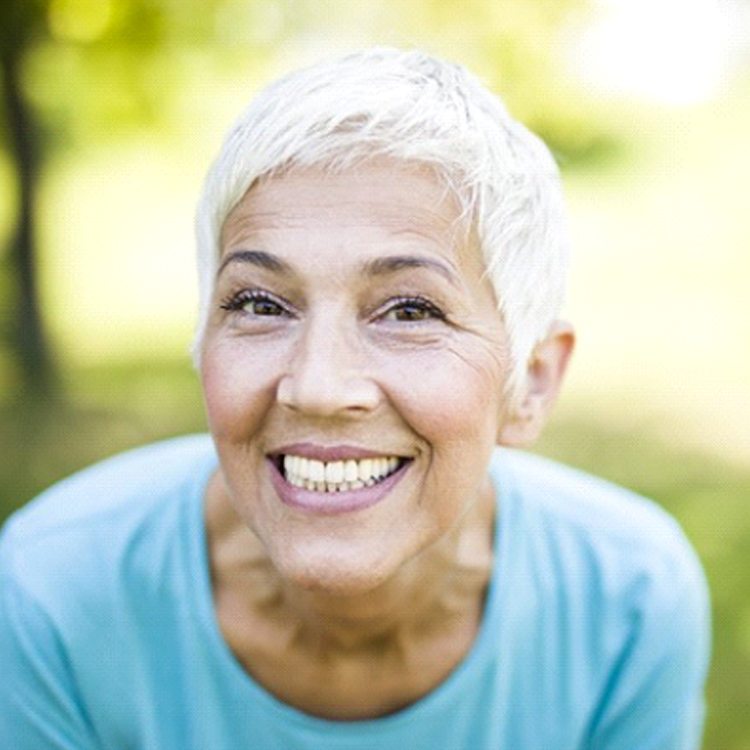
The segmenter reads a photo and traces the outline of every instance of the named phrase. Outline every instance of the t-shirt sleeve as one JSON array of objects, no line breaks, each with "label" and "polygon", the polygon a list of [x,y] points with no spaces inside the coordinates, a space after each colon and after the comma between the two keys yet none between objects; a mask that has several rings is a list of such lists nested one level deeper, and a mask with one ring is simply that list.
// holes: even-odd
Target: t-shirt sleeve
[{"label": "t-shirt sleeve", "polygon": [[0,574],[0,664],[3,668],[0,683],[0,747],[20,750],[93,750],[96,746],[79,700],[63,643],[51,620],[40,606],[17,585],[5,569]]},{"label": "t-shirt sleeve", "polygon": [[610,675],[608,685],[594,723],[589,747],[594,750],[696,750],[700,747],[705,709],[704,688],[710,649],[710,621],[707,587],[699,564],[691,559],[676,575],[662,575],[661,580],[644,587],[639,606],[633,610],[631,634]]}]

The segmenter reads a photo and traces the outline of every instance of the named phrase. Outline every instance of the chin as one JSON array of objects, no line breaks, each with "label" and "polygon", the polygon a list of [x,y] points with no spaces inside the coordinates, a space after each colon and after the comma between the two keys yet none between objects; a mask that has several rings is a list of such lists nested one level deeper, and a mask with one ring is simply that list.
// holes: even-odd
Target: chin
[{"label": "chin", "polygon": [[310,551],[274,562],[279,573],[286,582],[296,587],[310,592],[339,597],[353,597],[370,593],[382,586],[397,573],[397,566],[383,557],[382,552],[377,559],[356,550],[333,550],[327,549],[314,554]]}]

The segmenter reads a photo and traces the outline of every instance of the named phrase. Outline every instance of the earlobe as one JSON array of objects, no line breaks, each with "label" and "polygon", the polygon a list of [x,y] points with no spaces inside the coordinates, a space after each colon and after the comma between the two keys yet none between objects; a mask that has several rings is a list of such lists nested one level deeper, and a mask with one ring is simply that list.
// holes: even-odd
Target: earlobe
[{"label": "earlobe", "polygon": [[565,372],[574,347],[575,337],[572,326],[562,321],[555,321],[548,334],[534,349],[527,368],[523,394],[515,408],[500,427],[498,438],[498,444],[513,447],[522,447],[530,445],[537,439],[546,423],[560,390]]}]

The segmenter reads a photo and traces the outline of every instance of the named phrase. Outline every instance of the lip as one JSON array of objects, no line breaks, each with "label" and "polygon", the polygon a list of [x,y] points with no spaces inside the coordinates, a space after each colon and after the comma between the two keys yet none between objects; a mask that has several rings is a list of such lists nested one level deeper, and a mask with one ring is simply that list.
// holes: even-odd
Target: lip
[{"label": "lip", "polygon": [[396,453],[386,453],[349,445],[337,445],[325,446],[307,442],[300,442],[279,447],[270,453],[269,456],[294,455],[326,462],[351,459],[356,460],[368,458],[397,456],[401,458],[410,458]]},{"label": "lip", "polygon": [[[354,512],[371,507],[385,500],[390,492],[402,479],[412,462],[410,459],[382,481],[370,487],[333,493],[315,492],[298,487],[286,481],[273,458],[267,458],[266,462],[269,467],[271,482],[281,502],[290,507],[314,514],[331,516]],[[319,458],[321,454],[318,450],[311,458]],[[379,455],[367,452],[366,456]],[[339,460],[338,456],[329,460]],[[355,458],[352,454],[346,458]],[[294,453],[299,456],[305,453]]]}]

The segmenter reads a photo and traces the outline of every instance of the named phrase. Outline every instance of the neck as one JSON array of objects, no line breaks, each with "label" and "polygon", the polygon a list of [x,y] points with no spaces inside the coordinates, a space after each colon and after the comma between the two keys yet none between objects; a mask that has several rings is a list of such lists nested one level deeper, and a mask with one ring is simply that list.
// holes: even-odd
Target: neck
[{"label": "neck", "polygon": [[289,642],[317,651],[348,653],[367,650],[385,643],[397,644],[427,635],[433,630],[449,630],[470,620],[479,622],[492,566],[494,496],[489,483],[480,500],[451,532],[405,564],[397,574],[373,590],[353,595],[342,596],[325,591],[303,589],[281,577],[256,536],[235,513],[217,475],[209,485],[206,508],[206,518],[214,591],[218,604],[222,595],[234,599],[233,609],[251,612],[282,629]]}]

